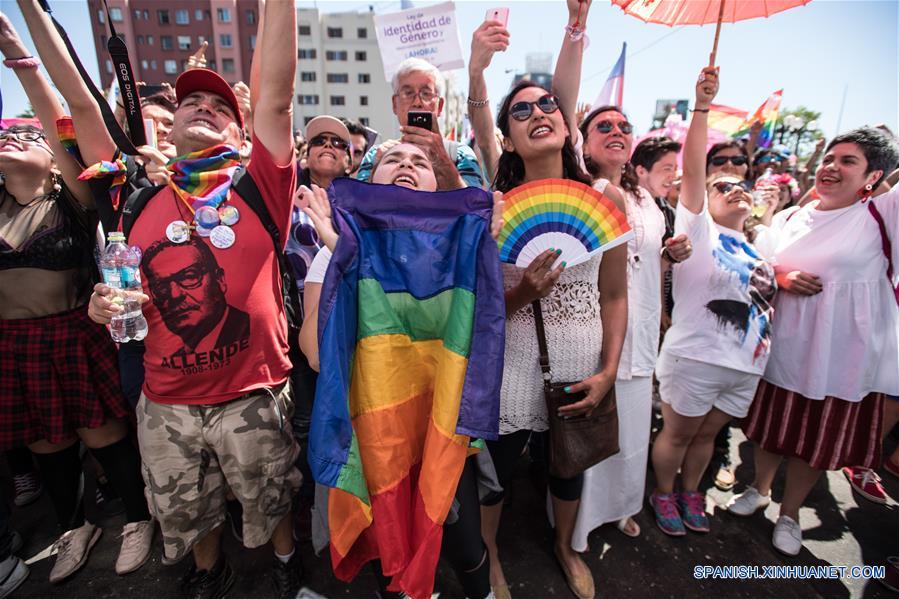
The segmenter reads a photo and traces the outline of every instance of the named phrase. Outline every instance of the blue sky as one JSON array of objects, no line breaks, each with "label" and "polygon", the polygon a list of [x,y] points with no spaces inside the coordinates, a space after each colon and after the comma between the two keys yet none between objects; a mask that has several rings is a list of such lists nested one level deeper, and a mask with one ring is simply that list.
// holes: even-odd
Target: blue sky
[{"label": "blue sky", "polygon": [[[819,123],[827,136],[834,135],[844,90],[848,89],[840,129],[883,122],[899,132],[899,3],[895,0],[813,0],[810,4],[767,18],[723,26],[718,58],[723,83],[717,102],[752,111],[775,89],[783,88],[784,107],[803,105],[823,113]],[[711,48],[714,26],[676,28],[647,24],[627,15],[603,0],[596,0],[588,24],[589,46],[586,50],[580,100],[593,101],[626,40],[628,44],[624,97],[625,107],[639,132],[648,129],[657,98],[692,98],[693,83]],[[511,47],[506,53],[497,55],[487,73],[490,101],[500,101],[516,72],[524,69],[524,54],[534,51],[558,52],[567,14],[562,1],[499,0],[494,2],[456,1],[463,54],[469,55],[471,35],[490,7],[505,6],[510,8]],[[50,0],[57,17],[67,29],[89,72],[97,73],[85,0]],[[352,1],[297,2],[299,6],[315,6],[324,11],[366,10],[372,4],[378,13],[399,10],[399,2]],[[12,116],[23,109],[27,100],[10,70],[0,69],[5,116]],[[14,0],[0,0],[0,8],[12,17],[13,23],[31,45]],[[467,70],[455,71],[458,82],[467,87]],[[415,2],[422,6],[433,2]]]}]

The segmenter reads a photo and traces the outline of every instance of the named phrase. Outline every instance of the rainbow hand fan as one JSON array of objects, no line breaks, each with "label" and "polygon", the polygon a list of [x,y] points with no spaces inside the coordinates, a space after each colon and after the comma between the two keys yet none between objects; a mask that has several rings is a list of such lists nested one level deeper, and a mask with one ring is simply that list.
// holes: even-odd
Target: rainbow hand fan
[{"label": "rainbow hand fan", "polygon": [[561,249],[560,261],[566,261],[567,268],[585,262],[598,253],[609,249],[629,240],[632,234],[625,215],[612,201],[600,192],[582,183],[565,179],[544,179],[519,186],[504,194],[505,207],[503,213],[505,223],[497,239],[501,261],[526,268],[537,255],[550,248]]}]

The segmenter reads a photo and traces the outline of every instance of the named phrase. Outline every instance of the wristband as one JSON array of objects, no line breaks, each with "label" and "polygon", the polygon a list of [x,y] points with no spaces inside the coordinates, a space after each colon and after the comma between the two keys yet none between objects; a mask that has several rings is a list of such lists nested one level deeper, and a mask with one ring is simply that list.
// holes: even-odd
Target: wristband
[{"label": "wristband", "polygon": [[41,64],[40,60],[32,56],[28,56],[12,59],[7,59],[2,63],[8,68],[13,69],[36,68]]},{"label": "wristband", "polygon": [[691,109],[690,112],[710,113],[710,109],[706,108],[708,109]]},{"label": "wristband", "polygon": [[577,42],[583,39],[585,35],[586,28],[580,24],[576,23],[575,25],[565,25],[565,31],[567,32],[569,39],[573,42]]},{"label": "wristband", "polygon": [[482,100],[474,100],[469,96],[467,100],[468,105],[472,107],[482,107],[488,105],[489,101],[489,97]]}]

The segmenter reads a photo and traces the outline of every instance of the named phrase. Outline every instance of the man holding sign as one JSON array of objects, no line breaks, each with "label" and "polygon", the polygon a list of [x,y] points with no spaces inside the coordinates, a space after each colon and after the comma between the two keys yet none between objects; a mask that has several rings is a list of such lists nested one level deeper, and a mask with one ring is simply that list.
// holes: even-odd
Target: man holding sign
[{"label": "man holding sign", "polygon": [[357,179],[368,182],[374,165],[385,151],[397,143],[411,143],[423,149],[428,155],[433,165],[439,190],[448,190],[466,187],[484,187],[484,177],[473,151],[468,146],[444,138],[440,133],[437,121],[442,112],[445,101],[443,97],[443,82],[439,69],[419,58],[410,58],[401,63],[393,77],[392,83],[394,93],[392,99],[393,110],[401,126],[401,140],[389,140],[369,150],[358,170]]}]

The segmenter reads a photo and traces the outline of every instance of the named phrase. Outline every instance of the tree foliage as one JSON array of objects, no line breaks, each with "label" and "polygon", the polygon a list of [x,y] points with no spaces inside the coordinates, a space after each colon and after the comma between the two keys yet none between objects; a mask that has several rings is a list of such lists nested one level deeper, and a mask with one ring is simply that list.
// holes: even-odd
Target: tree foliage
[{"label": "tree foliage", "polygon": [[[821,113],[800,105],[795,108],[789,108],[781,111],[776,122],[773,139],[775,145],[783,145],[792,153],[796,154],[798,159],[802,160],[812,153],[816,141],[824,135],[820,128],[819,120]],[[800,118],[803,126],[791,129],[785,122],[789,122],[791,116]],[[810,128],[809,124],[818,126]]]}]

